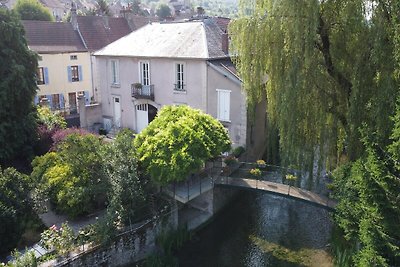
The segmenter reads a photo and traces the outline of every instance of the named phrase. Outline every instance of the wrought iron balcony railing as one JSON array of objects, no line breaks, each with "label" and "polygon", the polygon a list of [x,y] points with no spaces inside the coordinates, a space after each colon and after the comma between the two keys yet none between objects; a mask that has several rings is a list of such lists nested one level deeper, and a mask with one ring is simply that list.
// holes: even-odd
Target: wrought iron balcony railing
[{"label": "wrought iron balcony railing", "polygon": [[132,97],[136,98],[137,99],[149,99],[154,101],[154,85],[146,85],[132,84],[131,87],[131,91]]}]

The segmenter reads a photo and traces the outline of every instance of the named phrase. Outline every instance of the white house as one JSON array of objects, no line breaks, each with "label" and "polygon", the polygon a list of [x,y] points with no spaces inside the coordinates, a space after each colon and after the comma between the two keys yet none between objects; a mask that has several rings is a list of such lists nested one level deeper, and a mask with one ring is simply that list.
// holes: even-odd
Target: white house
[{"label": "white house", "polygon": [[99,85],[102,102],[102,111],[106,122],[111,122],[117,127],[127,127],[139,132],[153,120],[158,110],[164,105],[186,105],[203,110],[221,121],[228,131],[234,146],[246,146],[249,141],[248,128],[246,98],[244,93],[241,89],[241,82],[228,56],[228,37],[211,18],[200,21],[165,23],[152,23],[112,43],[95,53]]}]

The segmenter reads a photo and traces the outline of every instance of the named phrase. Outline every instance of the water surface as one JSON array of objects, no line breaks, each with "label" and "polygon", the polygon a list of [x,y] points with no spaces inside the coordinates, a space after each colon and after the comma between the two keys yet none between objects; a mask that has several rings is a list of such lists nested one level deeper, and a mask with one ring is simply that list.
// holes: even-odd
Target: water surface
[{"label": "water surface", "polygon": [[327,253],[332,223],[328,211],[312,205],[294,200],[261,192],[243,191],[240,196],[216,216],[212,222],[194,235],[191,241],[184,245],[178,256],[180,266],[204,266],[208,267],[215,266],[222,267],[247,266],[255,267],[260,266],[287,267],[304,266],[327,267],[333,266],[331,256]]}]

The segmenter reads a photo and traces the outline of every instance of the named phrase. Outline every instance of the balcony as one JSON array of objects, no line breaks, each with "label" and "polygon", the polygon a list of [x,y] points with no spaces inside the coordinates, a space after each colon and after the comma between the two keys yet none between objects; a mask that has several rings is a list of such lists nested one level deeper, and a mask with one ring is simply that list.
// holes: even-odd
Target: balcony
[{"label": "balcony", "polygon": [[136,98],[137,99],[149,99],[154,101],[154,85],[143,85],[136,83],[131,85],[131,91],[132,97]]}]

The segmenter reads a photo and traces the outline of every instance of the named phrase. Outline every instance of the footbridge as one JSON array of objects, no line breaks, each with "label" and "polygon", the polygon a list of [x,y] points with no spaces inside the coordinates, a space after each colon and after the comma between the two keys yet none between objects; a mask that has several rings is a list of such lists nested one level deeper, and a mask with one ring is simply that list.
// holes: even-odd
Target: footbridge
[{"label": "footbridge", "polygon": [[[230,187],[251,190],[260,191],[285,197],[305,202],[330,210],[334,210],[337,203],[336,201],[328,197],[328,189],[321,187],[308,190],[304,188],[306,183],[300,179],[295,185],[289,185],[284,174],[291,173],[293,174],[298,172],[277,166],[269,165],[258,167],[255,163],[241,162],[229,167],[213,166],[207,168],[183,182],[171,184],[162,190],[181,203],[186,203],[194,199],[200,195],[216,187]],[[261,169],[261,175],[257,178],[250,174],[250,170],[256,168]]]}]

